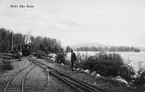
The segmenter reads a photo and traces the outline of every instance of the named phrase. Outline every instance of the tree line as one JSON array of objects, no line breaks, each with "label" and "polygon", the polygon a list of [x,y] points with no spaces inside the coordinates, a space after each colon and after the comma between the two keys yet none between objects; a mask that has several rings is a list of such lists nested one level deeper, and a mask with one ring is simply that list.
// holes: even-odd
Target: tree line
[{"label": "tree line", "polygon": [[96,47],[92,46],[94,47],[82,47],[76,48],[76,51],[100,51],[113,52],[119,52],[117,51],[122,52],[140,52],[140,49],[138,48],[126,46],[118,46],[104,47]]},{"label": "tree line", "polygon": [[[22,44],[23,46],[25,43],[25,38],[26,36],[20,33],[13,33],[12,30],[7,29],[3,28],[0,28],[0,52],[10,52],[11,50],[12,44],[13,46],[13,50],[16,50],[21,51]],[[31,46],[31,51],[36,51],[41,50],[47,53],[56,53],[64,49],[61,46],[61,45],[60,41],[56,40],[57,39],[52,39],[48,37],[44,37],[38,36],[36,37],[32,36],[30,37],[31,43],[28,44]]]}]

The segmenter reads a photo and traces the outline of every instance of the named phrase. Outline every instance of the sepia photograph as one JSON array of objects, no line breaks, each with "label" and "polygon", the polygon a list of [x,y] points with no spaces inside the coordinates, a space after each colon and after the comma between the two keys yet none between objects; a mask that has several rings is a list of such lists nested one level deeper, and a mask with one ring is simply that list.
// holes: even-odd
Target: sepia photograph
[{"label": "sepia photograph", "polygon": [[0,92],[145,92],[145,23],[145,0],[0,0]]}]

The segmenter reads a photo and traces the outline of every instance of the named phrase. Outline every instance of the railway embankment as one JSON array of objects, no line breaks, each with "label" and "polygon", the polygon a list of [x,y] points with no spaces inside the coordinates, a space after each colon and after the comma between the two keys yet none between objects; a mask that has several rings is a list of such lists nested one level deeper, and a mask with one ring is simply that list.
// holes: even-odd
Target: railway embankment
[{"label": "railway embankment", "polygon": [[[78,70],[74,71],[71,71],[71,68],[69,66],[65,66],[54,62],[49,60],[43,59],[36,59],[43,63],[48,65],[49,66],[58,70],[59,71],[63,72],[69,76],[71,76],[73,78],[78,79],[85,82],[98,87],[102,89],[104,89],[108,91],[109,92],[141,92],[135,90],[129,89],[124,85],[120,83],[113,82],[110,80],[106,78],[101,77],[99,78],[98,76],[98,78],[91,75]],[[29,75],[26,78],[26,82],[24,83],[28,86],[25,88],[26,92],[45,92],[49,91],[50,92],[75,92],[71,87],[67,86],[68,85],[64,83],[58,79],[50,75],[49,82],[49,83],[50,84],[46,85],[46,75],[44,70],[38,67],[37,67],[32,70],[34,71],[30,71]],[[1,71],[0,74],[0,92],[3,92],[4,87],[5,87],[7,80],[16,72],[23,68],[30,63],[25,57],[21,59],[21,61],[17,60],[19,59],[14,59],[10,60],[10,61],[14,68],[13,70],[9,70]],[[1,59],[0,61],[1,63]]]},{"label": "railway embankment", "polygon": [[94,85],[100,88],[108,91],[109,92],[136,92],[135,90],[131,89],[128,88],[125,84],[115,81],[114,82],[111,78],[101,77],[96,77],[92,75],[78,70],[74,71],[71,71],[71,68],[69,66],[65,66],[54,62],[49,60],[42,59],[38,59],[39,61],[43,63],[48,65],[49,66],[58,70],[59,71],[63,72],[69,76],[71,76],[73,78],[78,79],[85,82],[90,84],[93,85]]}]

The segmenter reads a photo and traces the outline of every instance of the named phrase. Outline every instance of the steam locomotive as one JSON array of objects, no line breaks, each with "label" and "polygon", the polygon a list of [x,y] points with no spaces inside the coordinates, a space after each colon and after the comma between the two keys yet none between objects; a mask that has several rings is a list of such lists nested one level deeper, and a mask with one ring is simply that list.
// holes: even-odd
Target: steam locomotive
[{"label": "steam locomotive", "polygon": [[22,46],[22,55],[25,56],[29,56],[30,54],[30,45],[28,44],[26,44]]}]

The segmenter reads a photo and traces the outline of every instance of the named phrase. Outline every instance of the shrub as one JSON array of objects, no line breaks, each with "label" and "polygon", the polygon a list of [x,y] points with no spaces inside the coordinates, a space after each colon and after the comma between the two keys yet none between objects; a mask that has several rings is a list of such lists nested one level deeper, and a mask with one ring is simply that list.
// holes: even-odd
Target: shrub
[{"label": "shrub", "polygon": [[101,62],[97,62],[95,66],[94,65],[93,70],[97,71],[97,73],[101,74],[103,76],[111,76],[115,77],[119,75],[119,65],[116,65],[111,63]]},{"label": "shrub", "polygon": [[36,55],[37,58],[40,58],[48,56],[47,55],[44,51],[38,50],[40,51],[37,51],[35,55]]},{"label": "shrub", "polygon": [[138,77],[133,78],[133,80],[132,81],[135,86],[141,86],[145,85],[145,71],[143,72],[139,75],[136,76]]},{"label": "shrub", "polygon": [[137,76],[133,79],[133,83],[137,86],[143,86],[145,83],[145,69],[143,65],[141,64],[144,63],[139,61],[139,70],[137,72]]},{"label": "shrub", "polygon": [[97,64],[97,60],[96,60],[92,57],[88,57],[87,60],[85,60],[82,67],[83,69],[87,69],[91,71],[93,71],[94,66]]},{"label": "shrub", "polygon": [[77,53],[77,61],[78,59],[81,63],[82,62],[88,59],[89,55],[88,57],[88,54],[83,54]]},{"label": "shrub", "polygon": [[3,60],[2,61],[4,65],[3,66],[3,70],[12,70],[14,68],[9,61]]},{"label": "shrub", "polygon": [[121,54],[115,53],[107,53],[101,52],[99,53],[98,53],[94,56],[90,56],[86,59],[83,61],[82,66],[83,69],[87,69],[91,71],[95,71],[103,76],[111,76],[115,77],[119,75],[120,76],[127,80],[128,81],[130,81],[132,78],[134,74],[135,76],[135,72],[133,68],[134,67],[132,67],[128,64],[124,62],[124,59],[119,55]]},{"label": "shrub", "polygon": [[10,64],[7,64],[3,65],[3,70],[13,70],[13,66]]},{"label": "shrub", "polygon": [[89,69],[86,67],[86,63],[85,63],[89,56],[86,54],[82,54],[82,55],[79,53],[77,53],[77,68],[85,69]]},{"label": "shrub", "polygon": [[66,53],[62,52],[61,52],[57,53],[57,54],[55,58],[56,62],[58,63],[62,63],[66,65],[66,59],[65,61],[66,57]]},{"label": "shrub", "polygon": [[123,58],[119,55],[121,54],[115,53],[110,53],[108,54],[104,52],[101,52],[95,55],[96,60],[100,61],[98,62],[102,62],[111,63],[117,65],[123,65],[124,63]]},{"label": "shrub", "polygon": [[121,66],[120,71],[120,76],[127,80],[127,81],[131,81],[133,78],[135,74],[135,71],[133,67],[127,64],[123,64],[125,65]]}]

